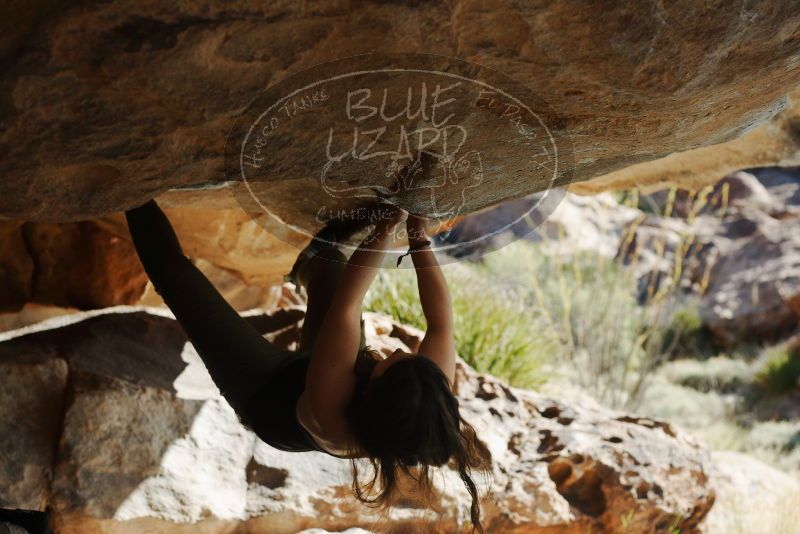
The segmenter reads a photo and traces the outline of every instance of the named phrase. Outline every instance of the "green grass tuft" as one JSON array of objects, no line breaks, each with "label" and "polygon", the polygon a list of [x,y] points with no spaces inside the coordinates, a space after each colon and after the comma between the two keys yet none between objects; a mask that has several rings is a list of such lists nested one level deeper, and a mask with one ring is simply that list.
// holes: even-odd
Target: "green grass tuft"
[{"label": "green grass tuft", "polygon": [[756,376],[756,382],[765,393],[776,395],[788,393],[797,388],[800,383],[800,350],[796,347],[777,346],[768,350],[765,356],[766,362]]}]

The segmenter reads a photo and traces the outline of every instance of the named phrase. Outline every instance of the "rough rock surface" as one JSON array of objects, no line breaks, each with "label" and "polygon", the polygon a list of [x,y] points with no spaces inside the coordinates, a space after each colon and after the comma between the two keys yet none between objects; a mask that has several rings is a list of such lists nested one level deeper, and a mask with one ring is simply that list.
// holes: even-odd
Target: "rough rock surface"
[{"label": "rough rock surface", "polygon": [[733,140],[709,146],[678,152],[657,160],[636,164],[589,181],[573,184],[569,190],[583,194],[592,194],[602,191],[639,187],[645,192],[672,186],[693,191],[698,191],[739,170],[754,167],[791,166],[800,165],[800,91],[794,90],[788,94],[789,105],[780,113],[756,128]]},{"label": "rough rock surface", "polygon": [[620,252],[627,261],[652,259],[640,262],[640,268],[655,285],[666,282],[678,272],[681,284],[687,289],[702,294],[700,316],[719,342],[730,346],[742,341],[770,341],[795,333],[800,320],[800,243],[797,226],[800,215],[800,181],[797,168],[764,168],[735,173],[718,182],[703,201],[685,191],[676,196],[675,215],[686,217],[688,212],[695,212],[684,219],[650,216],[631,228],[631,237]]},{"label": "rough rock surface", "polygon": [[122,304],[132,304],[139,300],[147,282],[147,278],[137,258],[129,239],[122,238],[91,221],[57,224],[8,221],[0,221],[0,288],[0,311],[19,310],[26,302],[36,302],[83,309],[89,309]]},{"label": "rough rock surface", "polygon": [[[134,304],[159,305],[162,301],[152,288],[138,258],[122,215],[115,215],[95,220],[75,223],[49,223],[0,221],[0,312],[16,312],[29,303],[88,309]],[[271,236],[240,210],[165,209],[185,252],[217,287],[235,308],[241,310],[274,305],[276,285],[290,269],[297,255],[298,249]],[[14,320],[20,319],[17,314],[11,314]],[[0,331],[3,323],[0,315]]]},{"label": "rough rock surface", "polygon": [[42,511],[50,502],[50,483],[53,473],[55,447],[62,423],[65,390],[67,378],[67,366],[63,360],[53,358],[38,364],[15,364],[0,359],[0,382],[3,386],[0,392],[0,426],[4,438],[0,442],[0,480],[4,481],[0,486],[0,508],[16,508]]},{"label": "rough rock surface", "polygon": [[[353,527],[392,532],[417,526],[426,531],[455,532],[467,509],[466,493],[456,474],[444,469],[435,481],[441,494],[440,515],[421,508],[412,498],[392,507],[384,519],[374,515],[350,497],[349,463],[318,453],[283,453],[265,445],[239,423],[229,406],[222,400],[176,322],[157,309],[117,308],[53,319],[1,337],[0,360],[8,367],[44,365],[56,358],[67,362],[69,373],[60,442],[50,444],[58,453],[48,499],[58,533],[186,532],[221,533],[236,528],[253,532],[294,533],[310,527],[338,531]],[[581,533],[590,528],[617,533],[624,521],[635,532],[663,529],[672,524],[694,533],[715,499],[707,477],[708,454],[691,438],[665,423],[609,411],[593,405],[568,406],[532,392],[510,388],[490,376],[479,375],[459,361],[456,388],[463,412],[493,452],[492,494],[482,505],[491,532],[550,532]],[[388,316],[368,315],[367,342],[388,352],[398,345],[414,349],[421,333],[394,323]],[[249,317],[253,324],[281,343],[292,343],[303,309],[295,307]],[[9,504],[24,497],[3,477],[0,489]],[[32,439],[43,439],[40,431],[32,428]],[[268,332],[282,331],[276,339]]]},{"label": "rough rock surface", "polygon": [[[220,268],[235,272],[245,284],[267,288],[282,281],[282,276],[289,272],[304,242],[298,240],[287,242],[278,239],[266,231],[240,209],[205,209],[183,208],[172,209],[165,207],[164,211],[178,236],[185,254],[191,258],[205,260]],[[99,219],[98,224],[124,239],[131,240],[124,218],[120,214]]]},{"label": "rough rock surface", "polygon": [[[263,88],[305,68],[330,60],[366,52],[425,52],[466,59],[497,70],[529,87],[556,110],[574,142],[577,181],[675,152],[727,141],[781,110],[784,94],[800,80],[798,18],[792,0],[756,3],[734,8],[724,1],[588,4],[574,0],[523,4],[500,0],[488,3],[464,0],[454,3],[255,3],[245,0],[217,4],[191,1],[145,3],[128,0],[118,2],[36,2],[3,8],[6,24],[0,54],[5,59],[0,92],[0,214],[8,217],[56,221],[86,218],[130,207],[177,185],[220,181],[225,135],[238,112]],[[487,201],[530,193],[542,184],[500,181],[484,186],[471,208]],[[281,204],[287,212],[302,212],[289,198]],[[502,162],[512,168],[518,163],[513,156]]]},{"label": "rough rock surface", "polygon": [[800,483],[793,477],[744,454],[725,451],[712,452],[713,464],[711,478],[713,485],[717,491],[717,501],[702,526],[702,532],[709,534],[736,532],[745,532],[749,534],[761,534],[790,533],[795,531],[800,523],[800,512],[797,507],[800,497]]},{"label": "rough rock surface", "polygon": [[719,340],[731,345],[743,340],[774,339],[796,332],[800,321],[800,236],[797,231],[797,218],[779,221],[762,220],[750,236],[738,240],[733,251],[720,257],[715,266],[709,288],[703,300],[701,315],[704,321]]},{"label": "rough rock surface", "polygon": [[[629,224],[641,217],[640,211],[620,205],[608,192],[587,197],[567,192],[552,213],[540,206],[538,195],[510,201],[492,209],[472,215],[458,222],[447,236],[440,234],[440,239],[453,242],[474,241],[475,245],[464,249],[463,257],[482,256],[486,251],[496,249],[522,238],[539,243],[549,252],[568,255],[580,251],[589,251],[608,257],[616,256]],[[534,221],[534,225],[512,223],[516,220],[526,215]]]},{"label": "rough rock surface", "polygon": [[[796,228],[800,217],[800,167],[769,167],[736,172],[723,178],[703,192],[679,189],[672,192],[659,191],[639,199],[644,211],[622,205],[609,194],[582,197],[568,191],[559,206],[534,232],[522,234],[511,231],[496,233],[493,242],[482,240],[472,251],[480,256],[488,245],[494,247],[522,237],[540,243],[546,254],[569,255],[582,250],[618,259],[632,271],[638,283],[639,301],[645,302],[658,292],[677,288],[699,296],[701,318],[719,343],[726,345],[748,342],[774,341],[797,332],[800,321],[800,238]],[[472,216],[458,223],[453,230],[456,240],[467,240],[492,232],[535,205],[536,198],[518,200]]]},{"label": "rough rock surface", "polygon": [[[211,282],[233,308],[239,311],[245,311],[257,308],[268,309],[278,306],[304,303],[303,297],[295,292],[295,285],[288,283],[266,287],[243,284],[237,272],[222,268],[202,259],[194,261],[197,267]],[[164,306],[163,300],[155,289],[149,281],[141,298],[136,304],[147,306]]]}]

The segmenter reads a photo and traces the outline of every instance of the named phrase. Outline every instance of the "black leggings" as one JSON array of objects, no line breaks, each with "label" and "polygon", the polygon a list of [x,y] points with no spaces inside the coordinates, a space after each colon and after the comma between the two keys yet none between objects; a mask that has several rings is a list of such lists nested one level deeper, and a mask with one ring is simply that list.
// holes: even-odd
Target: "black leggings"
[{"label": "black leggings", "polygon": [[[285,362],[295,355],[271,344],[230,306],[210,282],[184,254],[177,238],[167,218],[153,200],[125,213],[132,239],[145,270],[157,291],[183,327],[220,391],[235,411],[242,416],[249,400]],[[345,256],[336,248],[329,246],[301,265],[298,271],[298,281],[307,288],[308,304],[300,341],[300,351],[310,351],[329,306],[346,261]]]}]

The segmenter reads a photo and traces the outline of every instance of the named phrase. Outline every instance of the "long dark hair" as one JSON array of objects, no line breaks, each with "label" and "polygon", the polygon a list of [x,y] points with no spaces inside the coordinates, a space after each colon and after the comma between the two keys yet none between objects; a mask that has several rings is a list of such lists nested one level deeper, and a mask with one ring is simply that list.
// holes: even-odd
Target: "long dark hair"
[{"label": "long dark hair", "polygon": [[457,471],[472,499],[470,513],[473,529],[483,534],[484,530],[480,520],[480,508],[477,488],[471,476],[472,468],[487,474],[491,469],[491,454],[487,447],[477,436],[474,428],[460,416],[458,400],[452,392],[448,378],[434,361],[421,354],[395,362],[380,376],[370,381],[372,371],[381,358],[377,352],[367,347],[360,351],[355,365],[356,383],[353,397],[345,412],[357,441],[350,452],[355,456],[366,455],[373,468],[373,475],[370,481],[362,485],[359,480],[356,460],[352,459],[353,482],[352,487],[355,497],[363,503],[377,507],[386,507],[398,491],[399,477],[405,474],[417,483],[424,500],[430,504],[434,498],[430,468],[448,464]]}]

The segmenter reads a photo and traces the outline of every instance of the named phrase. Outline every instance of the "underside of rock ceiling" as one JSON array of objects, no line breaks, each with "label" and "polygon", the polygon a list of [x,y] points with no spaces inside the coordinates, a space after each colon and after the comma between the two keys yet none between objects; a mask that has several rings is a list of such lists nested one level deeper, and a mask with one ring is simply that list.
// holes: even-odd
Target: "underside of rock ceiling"
[{"label": "underside of rock ceiling", "polygon": [[[223,181],[223,150],[227,132],[247,104],[266,87],[323,62],[370,52],[392,53],[423,52],[458,58],[496,71],[524,85],[555,111],[574,150],[574,181],[584,181],[644,161],[731,140],[779,112],[786,105],[784,96],[800,79],[797,63],[800,44],[800,15],[793,15],[789,0],[733,6],[728,2],[675,2],[589,3],[572,0],[522,4],[510,1],[425,3],[309,2],[138,2],[132,0],[115,2],[39,2],[9,9],[0,55],[6,59],[2,77],[0,153],[0,216],[33,220],[62,221],[84,219],[122,210],[178,186]],[[470,211],[511,196],[522,196],[542,188],[541,183],[502,173],[476,190]],[[300,199],[284,198],[280,207],[288,213],[301,211]],[[504,165],[515,166],[515,157],[504,153]],[[302,161],[303,146],[291,157]],[[192,205],[191,194],[180,204]],[[491,152],[490,138],[482,149]]]}]

